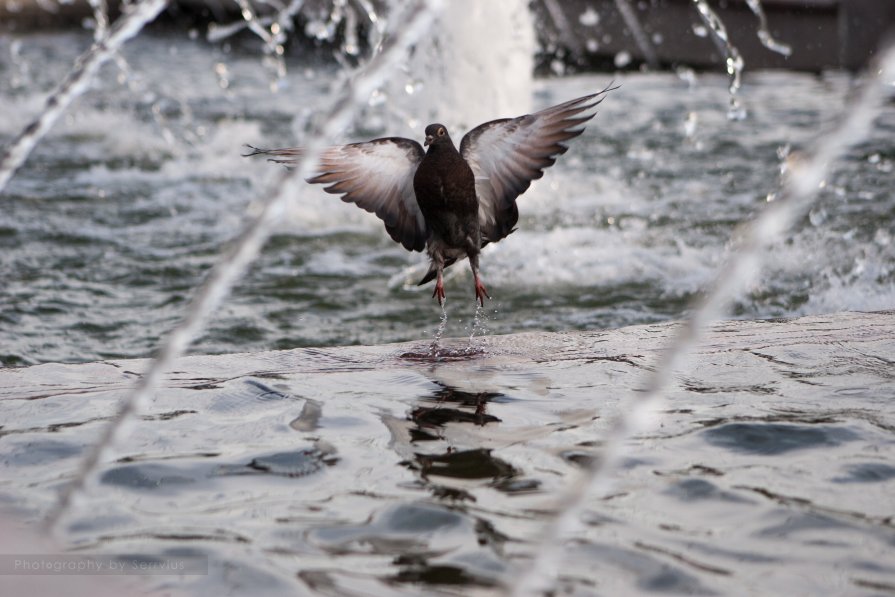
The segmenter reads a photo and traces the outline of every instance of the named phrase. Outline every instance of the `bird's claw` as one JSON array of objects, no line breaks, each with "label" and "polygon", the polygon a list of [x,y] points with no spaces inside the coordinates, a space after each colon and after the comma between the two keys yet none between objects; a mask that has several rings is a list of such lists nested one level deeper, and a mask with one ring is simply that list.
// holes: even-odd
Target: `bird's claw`
[{"label": "bird's claw", "polygon": [[477,279],[475,285],[476,299],[479,303],[481,307],[484,307],[484,298],[492,299],[491,298],[481,281]]},{"label": "bird's claw", "polygon": [[443,284],[441,281],[438,281],[433,292],[433,298],[437,298],[440,306],[443,306],[445,299],[445,292]]}]

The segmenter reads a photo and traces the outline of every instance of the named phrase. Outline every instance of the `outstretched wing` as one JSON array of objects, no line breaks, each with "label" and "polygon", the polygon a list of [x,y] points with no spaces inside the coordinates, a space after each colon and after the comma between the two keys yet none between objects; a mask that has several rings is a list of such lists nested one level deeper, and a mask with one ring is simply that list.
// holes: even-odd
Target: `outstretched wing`
[{"label": "outstretched wing", "polygon": [[595,115],[591,110],[602,101],[604,94],[618,87],[608,87],[603,90],[535,113],[514,118],[494,120],[478,126],[466,134],[461,141],[460,152],[469,164],[476,178],[476,191],[479,202],[479,219],[484,243],[498,241],[511,233],[518,219],[517,197],[529,188],[531,181],[543,177],[543,169],[552,165],[568,148],[562,143],[581,134],[585,123]]},{"label": "outstretched wing", "polygon": [[[322,152],[316,174],[307,181],[328,185],[324,190],[329,193],[341,195],[343,201],[353,203],[383,220],[390,237],[410,251],[423,251],[428,233],[423,215],[418,206],[413,189],[413,180],[417,167],[425,155],[421,144],[406,138],[390,137],[364,142],[332,147]],[[261,149],[249,146],[253,151],[247,155],[267,155],[271,161],[291,165],[303,154],[301,148]]]}]

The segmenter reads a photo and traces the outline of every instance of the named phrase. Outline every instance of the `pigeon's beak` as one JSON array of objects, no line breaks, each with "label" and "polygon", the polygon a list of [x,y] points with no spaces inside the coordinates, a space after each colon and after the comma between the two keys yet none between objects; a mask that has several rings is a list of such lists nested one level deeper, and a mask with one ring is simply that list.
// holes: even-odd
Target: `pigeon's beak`
[{"label": "pigeon's beak", "polygon": [[434,136],[432,135],[427,135],[425,141],[424,145],[427,146],[428,146],[434,142]]}]

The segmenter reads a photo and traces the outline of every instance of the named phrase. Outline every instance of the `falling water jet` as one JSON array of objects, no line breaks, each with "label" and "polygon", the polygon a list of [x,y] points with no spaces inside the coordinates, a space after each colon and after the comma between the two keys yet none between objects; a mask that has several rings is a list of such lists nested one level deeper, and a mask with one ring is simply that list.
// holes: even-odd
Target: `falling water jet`
[{"label": "falling water jet", "polygon": [[[383,107],[398,116],[391,125],[405,127],[405,132],[417,136],[421,125],[436,121],[446,124],[450,130],[468,130],[480,123],[508,115],[523,114],[530,111],[533,92],[534,57],[536,45],[533,21],[525,0],[506,0],[502,2],[482,2],[478,0],[451,0],[426,44],[417,48],[407,65],[409,76],[396,79],[384,91],[389,100]],[[489,52],[482,52],[482,39],[489,39]],[[507,27],[494,27],[496,22],[508,23]]]},{"label": "falling water jet", "polygon": [[729,80],[729,106],[727,115],[729,120],[743,120],[746,116],[746,111],[741,105],[737,97],[741,84],[741,74],[744,67],[744,62],[738,50],[730,41],[726,28],[721,20],[709,6],[706,0],[693,0],[699,14],[703,21],[713,33],[715,42],[726,57],[725,62]]},{"label": "falling water jet", "polygon": [[106,0],[88,0],[94,15],[94,41],[98,42],[107,35],[109,24],[108,9]]},{"label": "falling water jet", "polygon": [[150,363],[129,395],[122,400],[118,409],[76,471],[73,478],[61,491],[57,503],[45,520],[45,525],[53,531],[71,508],[75,498],[83,489],[98,467],[110,454],[122,434],[122,430],[143,407],[175,359],[183,355],[192,341],[202,330],[207,320],[260,251],[275,223],[281,219],[290,198],[288,182],[295,176],[309,177],[319,155],[325,148],[328,140],[346,127],[356,105],[367,99],[393,69],[398,62],[429,28],[436,14],[442,7],[442,0],[421,0],[393,15],[394,20],[402,24],[401,32],[384,42],[380,53],[373,57],[350,79],[345,79],[341,87],[327,104],[331,107],[307,141],[304,152],[296,161],[295,168],[284,173],[262,207],[260,214],[222,254],[206,280],[198,289],[180,324],[166,336],[160,345],[157,355]]},{"label": "falling water jet", "polygon": [[850,102],[838,126],[818,141],[812,153],[799,157],[791,157],[787,163],[787,174],[778,197],[754,220],[741,228],[737,252],[720,271],[711,286],[664,350],[643,389],[630,397],[606,432],[602,456],[583,472],[560,497],[555,507],[556,515],[548,524],[535,548],[534,558],[507,588],[513,596],[535,596],[550,590],[556,577],[564,539],[570,536],[579,525],[589,498],[606,491],[619,464],[622,446],[636,434],[646,431],[655,420],[662,404],[662,397],[685,358],[692,350],[711,322],[720,318],[733,297],[745,287],[760,265],[762,250],[779,237],[799,218],[807,212],[832,165],[846,150],[865,139],[888,94],[895,94],[895,45],[882,53],[877,66],[869,70],[869,77],[855,102]]},{"label": "falling water jet", "polygon": [[770,50],[787,57],[791,55],[791,47],[774,39],[770,32],[766,16],[760,0],[746,0],[746,3],[759,20],[759,27],[757,35],[763,46]]},{"label": "falling water jet", "polygon": [[131,11],[119,18],[106,37],[97,42],[77,59],[74,67],[58,87],[46,100],[45,108],[37,118],[27,125],[13,141],[6,153],[0,161],[0,193],[4,190],[7,184],[16,171],[21,167],[36,145],[47,133],[55,122],[74,100],[85,92],[101,66],[111,58],[125,42],[137,34],[163,10],[169,0],[145,0],[134,6]]}]

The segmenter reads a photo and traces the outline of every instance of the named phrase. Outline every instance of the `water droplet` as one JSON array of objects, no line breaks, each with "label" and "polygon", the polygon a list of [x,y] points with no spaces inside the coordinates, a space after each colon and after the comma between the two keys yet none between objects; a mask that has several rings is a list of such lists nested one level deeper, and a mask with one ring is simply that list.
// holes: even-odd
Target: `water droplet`
[{"label": "water droplet", "polygon": [[787,144],[777,148],[776,153],[779,160],[784,160],[790,155],[791,149],[791,145]]},{"label": "water droplet", "polygon": [[218,78],[218,82],[219,86],[223,89],[227,89],[229,86],[229,71],[228,66],[224,63],[217,63],[214,67],[214,71]]},{"label": "water droplet", "polygon": [[588,39],[586,42],[586,47],[587,51],[593,53],[597,52],[599,48],[599,44],[597,40],[593,39]]},{"label": "water droplet", "polygon": [[826,210],[821,207],[813,209],[809,212],[809,220],[813,226],[817,227],[821,226],[825,222],[827,218],[827,214]]},{"label": "water droplet", "polygon": [[579,21],[582,25],[587,26],[594,26],[598,24],[600,19],[599,15],[592,7],[588,7],[584,12],[579,15]]},{"label": "water droplet", "polygon": [[684,123],[684,131],[685,135],[688,139],[693,137],[695,133],[697,126],[698,120],[698,116],[696,112],[691,111],[688,114],[686,119]]},{"label": "water droplet", "polygon": [[688,84],[689,87],[693,87],[696,82],[696,74],[694,70],[688,67],[678,67],[675,72],[680,79]]},{"label": "water droplet", "polygon": [[386,94],[380,89],[375,89],[371,95],[368,101],[368,105],[371,107],[379,106],[386,102],[388,98]]},{"label": "water droplet", "polygon": [[698,24],[693,24],[692,29],[693,33],[698,37],[704,38],[708,35],[708,31],[706,27],[702,25]]},{"label": "water droplet", "polygon": [[730,106],[728,110],[727,115],[728,120],[733,121],[741,121],[746,119],[747,115],[747,111],[742,106],[735,98],[731,98]]},{"label": "water droplet", "polygon": [[562,61],[558,59],[551,60],[550,67],[551,71],[556,75],[562,75],[565,73],[566,67]]},{"label": "water droplet", "polygon": [[623,68],[630,64],[632,58],[630,53],[626,51],[621,51],[615,55],[614,59],[614,63],[617,68]]}]

